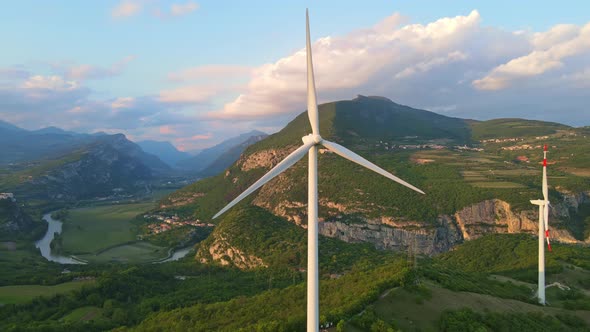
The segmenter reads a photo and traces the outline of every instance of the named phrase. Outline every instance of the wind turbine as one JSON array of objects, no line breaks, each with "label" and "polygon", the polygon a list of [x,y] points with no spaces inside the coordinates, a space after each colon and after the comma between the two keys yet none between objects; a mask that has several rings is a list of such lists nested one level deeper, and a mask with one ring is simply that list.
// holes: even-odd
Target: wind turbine
[{"label": "wind turbine", "polygon": [[531,203],[539,206],[539,221],[538,244],[538,297],[539,303],[545,305],[545,254],[543,236],[546,239],[549,251],[551,251],[551,247],[549,237],[548,218],[549,220],[549,207],[550,203],[548,199],[548,191],[546,170],[547,166],[547,145],[544,145],[543,173],[542,184],[543,200],[530,200]]},{"label": "wind turbine", "polygon": [[318,222],[317,159],[318,145],[322,145],[331,151],[341,156],[420,193],[425,194],[421,190],[386,171],[346,148],[336,143],[325,140],[320,136],[318,115],[311,49],[308,12],[306,10],[306,41],[307,63],[307,111],[312,130],[312,134],[302,137],[303,145],[298,148],[216,214],[213,218],[217,217],[225,212],[247,196],[293,165],[308,152],[308,263],[307,286],[307,332],[318,331],[319,327],[319,296],[318,251]]}]

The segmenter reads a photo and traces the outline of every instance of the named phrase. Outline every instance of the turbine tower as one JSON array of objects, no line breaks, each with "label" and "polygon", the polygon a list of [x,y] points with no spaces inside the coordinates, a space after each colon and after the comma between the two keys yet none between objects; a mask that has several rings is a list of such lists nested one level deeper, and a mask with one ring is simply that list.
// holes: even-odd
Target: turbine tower
[{"label": "turbine tower", "polygon": [[542,172],[542,186],[543,200],[530,200],[531,203],[539,206],[539,221],[538,244],[538,300],[540,304],[545,305],[545,254],[543,237],[545,237],[549,251],[551,251],[551,247],[549,237],[549,229],[548,225],[549,213],[549,207],[550,203],[548,199],[548,191],[546,170],[547,166],[547,145],[544,145],[543,174]]},{"label": "turbine tower", "polygon": [[247,196],[293,165],[308,152],[308,258],[307,281],[307,331],[310,332],[319,330],[319,296],[318,251],[318,209],[317,170],[317,157],[318,145],[322,145],[329,150],[339,155],[422,194],[424,192],[368,161],[362,157],[340,145],[323,139],[320,135],[319,126],[319,119],[313,69],[309,25],[309,17],[306,10],[306,42],[307,64],[307,111],[312,130],[312,134],[302,137],[303,145],[298,148],[216,214],[213,218],[217,217],[225,212]]}]

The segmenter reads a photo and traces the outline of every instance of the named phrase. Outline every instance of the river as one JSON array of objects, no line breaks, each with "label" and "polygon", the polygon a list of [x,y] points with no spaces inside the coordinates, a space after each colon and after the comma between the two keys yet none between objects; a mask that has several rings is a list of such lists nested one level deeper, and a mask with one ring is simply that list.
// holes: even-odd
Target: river
[{"label": "river", "polygon": [[161,261],[153,262],[156,263],[162,263],[179,260],[180,259],[186,256],[193,248],[194,247],[190,246],[188,247],[182,248],[175,251],[170,257],[165,259]]},{"label": "river", "polygon": [[40,249],[42,256],[48,260],[62,264],[86,264],[86,263],[67,256],[56,255],[51,252],[50,244],[54,238],[55,233],[61,234],[62,230],[62,222],[51,217],[51,213],[48,213],[43,216],[43,220],[45,220],[48,224],[48,228],[46,233],[42,239],[38,240],[35,244],[36,247]]},{"label": "river", "polygon": [[[85,264],[87,263],[68,256],[55,255],[51,251],[50,245],[56,233],[61,234],[62,230],[62,222],[51,217],[51,213],[47,213],[42,217],[48,224],[48,228],[46,233],[43,237],[35,243],[35,246],[40,249],[42,256],[48,260],[62,264]],[[154,263],[162,263],[179,260],[187,255],[193,247],[191,246],[176,250],[171,256],[161,261],[158,261]]]}]

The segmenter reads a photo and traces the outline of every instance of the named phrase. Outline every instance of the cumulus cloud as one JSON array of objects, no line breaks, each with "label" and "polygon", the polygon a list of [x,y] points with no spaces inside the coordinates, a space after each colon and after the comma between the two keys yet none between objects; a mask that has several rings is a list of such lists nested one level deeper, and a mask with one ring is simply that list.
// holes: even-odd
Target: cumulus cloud
[{"label": "cumulus cloud", "polygon": [[22,87],[26,89],[35,90],[41,90],[64,91],[70,91],[74,90],[78,88],[77,82],[73,81],[67,81],[63,78],[59,76],[47,76],[35,75],[26,80],[23,84]]},{"label": "cumulus cloud", "polygon": [[[515,113],[507,116],[535,117],[540,119],[568,121],[552,118],[551,100],[561,100],[562,105],[570,104],[571,109],[581,110],[584,106],[565,89],[555,89],[556,85],[566,82],[575,87],[587,86],[588,76],[583,68],[590,68],[590,24],[582,26],[564,24],[555,26],[545,32],[513,31],[482,25],[479,12],[475,10],[465,16],[447,17],[425,24],[410,24],[400,14],[394,14],[371,27],[357,30],[341,36],[327,36],[318,38],[312,43],[317,91],[320,102],[351,98],[357,94],[382,95],[401,103],[470,118],[489,118],[494,114],[489,112],[497,106]],[[272,62],[252,69],[251,78],[246,87],[236,97],[208,115],[209,119],[222,119],[226,121],[254,121],[259,124],[263,121],[270,126],[269,119],[286,119],[304,110],[306,95],[305,48]],[[529,84],[512,84],[526,79]],[[501,96],[487,91],[504,91]],[[543,80],[532,79],[543,76]]]},{"label": "cumulus cloud", "polygon": [[[393,81],[409,77],[416,73],[425,73],[445,63],[462,61],[468,58],[470,52],[457,49],[479,30],[480,14],[473,10],[469,15],[441,19],[426,25],[416,24],[400,26],[404,18],[396,14],[368,29],[364,29],[339,37],[324,37],[317,40],[312,46],[315,66],[316,81],[319,95],[322,100],[337,98],[347,93],[349,97],[353,90],[374,84],[388,74],[387,80]],[[248,84],[248,88],[233,101],[225,105],[222,110],[210,114],[211,117],[247,119],[300,110],[306,94],[305,73],[305,48],[291,55],[283,58],[272,64],[266,64],[254,70],[252,79]]]},{"label": "cumulus cloud", "polygon": [[118,3],[112,10],[110,15],[114,18],[124,18],[133,16],[139,13],[142,9],[143,5],[140,1],[125,0]]},{"label": "cumulus cloud", "polygon": [[497,90],[506,88],[518,81],[533,77],[537,77],[550,71],[561,69],[567,71],[572,68],[564,68],[567,60],[572,57],[585,54],[586,55],[590,54],[590,22],[581,28],[574,25],[558,25],[543,33],[536,33],[529,41],[533,48],[530,53],[513,59],[494,68],[485,77],[473,81],[473,85],[477,88],[483,90]]}]

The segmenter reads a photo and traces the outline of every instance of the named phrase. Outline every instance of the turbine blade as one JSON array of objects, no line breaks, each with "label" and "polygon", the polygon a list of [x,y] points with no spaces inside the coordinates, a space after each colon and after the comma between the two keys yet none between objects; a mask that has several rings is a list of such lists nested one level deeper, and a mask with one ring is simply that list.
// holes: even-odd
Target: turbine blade
[{"label": "turbine blade", "polygon": [[548,225],[549,219],[549,206],[548,201],[544,208],[544,221],[545,231],[545,235],[549,250],[551,251],[551,247],[549,237],[549,223]]},{"label": "turbine blade", "polygon": [[307,65],[307,105],[308,115],[312,130],[313,135],[319,135],[319,119],[317,104],[317,97],[316,93],[314,75],[312,59],[312,54],[310,38],[309,19],[308,11],[306,9],[306,43]]},{"label": "turbine blade", "polygon": [[547,161],[546,157],[547,151],[547,145],[544,145],[544,156],[543,163],[542,186],[543,196],[544,200],[548,201],[548,194],[547,175]]},{"label": "turbine blade", "polygon": [[288,156],[267,173],[242,193],[228,204],[221,210],[213,216],[213,220],[214,219],[221,215],[239,202],[244,198],[281,173],[290,167],[302,158],[315,143],[313,141],[303,145],[294,151]]},{"label": "turbine blade", "polygon": [[408,183],[401,179],[386,171],[355,153],[348,149],[336,143],[325,140],[323,140],[322,143],[325,147],[337,154],[356,163],[392,180],[405,186],[413,190],[422,194],[426,194],[423,191]]}]

